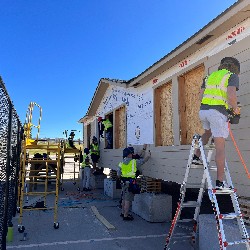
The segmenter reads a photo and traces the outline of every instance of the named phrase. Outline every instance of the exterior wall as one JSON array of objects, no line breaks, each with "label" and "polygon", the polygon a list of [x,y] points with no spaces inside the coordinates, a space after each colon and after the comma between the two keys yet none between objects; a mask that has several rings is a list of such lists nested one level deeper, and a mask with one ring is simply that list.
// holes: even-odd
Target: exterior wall
[{"label": "exterior wall", "polygon": [[[103,116],[121,105],[126,105],[127,115],[127,144],[131,144],[135,146],[136,150],[140,148],[143,143],[150,144],[151,158],[143,167],[143,174],[155,178],[181,183],[183,180],[190,149],[190,145],[180,145],[180,127],[181,123],[179,113],[179,79],[185,74],[200,65],[204,65],[204,74],[208,74],[217,69],[221,58],[228,56],[235,56],[241,63],[240,86],[238,97],[242,105],[242,117],[239,125],[233,125],[232,130],[246,163],[250,162],[249,146],[250,142],[250,87],[249,83],[250,75],[250,20],[248,19],[227,32],[222,36],[202,48],[188,58],[180,59],[180,63],[152,79],[141,87],[135,88],[123,88],[115,86],[110,86],[107,91],[97,112],[97,116]],[[154,109],[154,89],[169,82],[172,83],[173,125],[174,145],[168,146],[155,146]],[[231,176],[240,196],[249,196],[250,184],[231,140],[229,137],[226,146],[226,152],[228,164],[231,172]],[[100,162],[100,166],[116,169],[117,165],[122,159],[122,149],[116,149],[110,150],[102,149]],[[200,175],[198,171],[193,175],[191,180],[195,181]],[[139,138],[135,136],[139,129],[140,133]],[[196,83],[200,88],[201,83]],[[199,110],[195,107],[196,112]],[[236,35],[230,36],[232,33]],[[188,121],[192,121],[191,117]],[[234,33],[235,30],[239,32]]]},{"label": "exterior wall", "polygon": [[97,116],[101,116],[103,117],[108,113],[114,110],[123,105],[126,107],[127,119],[127,133],[126,137],[127,144],[140,145],[144,143],[153,144],[153,89],[148,87],[148,85],[140,88],[129,88],[129,89],[116,86],[111,86],[109,87],[97,112]]}]

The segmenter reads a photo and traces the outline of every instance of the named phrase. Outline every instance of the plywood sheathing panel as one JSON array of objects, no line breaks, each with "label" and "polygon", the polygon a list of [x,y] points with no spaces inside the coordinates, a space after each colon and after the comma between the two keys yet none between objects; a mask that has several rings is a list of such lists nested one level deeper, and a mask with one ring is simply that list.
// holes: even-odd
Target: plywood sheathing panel
[{"label": "plywood sheathing panel", "polygon": [[161,126],[160,117],[161,113],[160,102],[160,88],[156,88],[158,89],[155,89],[154,100],[154,105],[155,121],[155,140],[156,146],[160,146],[161,144]]},{"label": "plywood sheathing panel", "polygon": [[179,96],[180,118],[181,142],[181,144],[191,144],[194,133],[203,134],[204,130],[203,131],[202,125],[199,118],[200,100],[199,95],[201,85],[204,77],[204,73],[205,67],[202,65],[188,72],[179,78]]},{"label": "plywood sheathing panel", "polygon": [[186,102],[185,97],[186,99],[185,90],[185,78],[182,76],[181,75],[178,79],[179,86],[178,91],[179,110],[180,130],[180,142],[182,145],[187,144],[187,130],[186,121],[187,123],[186,114]]},{"label": "plywood sheathing panel", "polygon": [[115,111],[115,148],[124,148],[126,145],[126,111],[125,106],[123,106],[121,107]]},{"label": "plywood sheathing panel", "polygon": [[170,82],[168,83],[163,85],[155,89],[155,115],[156,137],[156,146],[163,146],[172,145],[174,144],[173,129],[173,116],[172,95],[172,83]]}]

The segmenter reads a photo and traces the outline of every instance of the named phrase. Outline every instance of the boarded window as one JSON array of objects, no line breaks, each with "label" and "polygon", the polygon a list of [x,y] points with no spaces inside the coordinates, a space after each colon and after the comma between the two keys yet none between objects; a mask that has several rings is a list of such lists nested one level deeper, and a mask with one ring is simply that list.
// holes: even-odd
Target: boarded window
[{"label": "boarded window", "polygon": [[199,118],[200,101],[199,94],[200,89],[204,75],[204,67],[203,65],[188,72],[182,76],[178,77],[179,87],[179,102],[180,124],[180,142],[182,145],[191,144],[194,133],[202,134],[204,130],[202,129],[202,125]]},{"label": "boarded window", "polygon": [[172,84],[173,83],[169,82],[155,89],[154,103],[155,117],[155,130],[156,146],[163,146],[172,145],[174,144],[173,131],[173,118],[172,97]]},{"label": "boarded window", "polygon": [[126,145],[126,111],[125,106],[123,106],[116,110],[115,111],[115,148],[124,148]]}]

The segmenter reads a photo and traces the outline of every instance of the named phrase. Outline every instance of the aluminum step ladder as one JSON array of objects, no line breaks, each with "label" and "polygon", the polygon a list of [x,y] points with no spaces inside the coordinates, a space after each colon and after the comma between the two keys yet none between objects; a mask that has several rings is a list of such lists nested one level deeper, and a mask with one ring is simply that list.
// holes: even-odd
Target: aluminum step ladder
[{"label": "aluminum step ladder", "polygon": [[[238,245],[245,245],[245,249],[250,250],[250,243],[249,236],[244,224],[238,201],[235,188],[234,189],[229,170],[226,161],[225,164],[225,176],[228,187],[219,190],[214,188],[212,184],[212,180],[210,174],[211,171],[217,170],[217,168],[210,166],[210,163],[214,149],[214,145],[203,146],[201,136],[196,133],[193,137],[190,153],[183,183],[181,185],[180,192],[180,196],[175,215],[172,221],[166,241],[164,250],[177,249],[174,244],[188,241],[193,249],[198,249],[198,218],[202,200],[206,188],[208,191],[208,196],[211,201],[217,225],[218,234],[220,250],[233,249],[231,246]],[[227,241],[224,229],[224,220],[229,220],[236,219],[241,237],[239,240],[230,242]],[[234,213],[221,214],[217,198],[218,193],[220,195],[230,195],[234,211]],[[203,175],[200,183],[189,183],[189,178],[191,175],[192,171],[196,171],[199,169],[203,170]],[[187,200],[186,195],[187,188],[195,189],[199,189],[197,199],[195,200]],[[192,164],[194,153],[197,148],[199,148],[201,152],[201,157],[203,165],[196,165]],[[185,208],[192,208],[194,211],[193,218],[189,219],[184,219],[180,217]],[[182,233],[176,232],[178,227],[182,229]],[[205,148],[208,148],[207,158],[205,152]]]}]

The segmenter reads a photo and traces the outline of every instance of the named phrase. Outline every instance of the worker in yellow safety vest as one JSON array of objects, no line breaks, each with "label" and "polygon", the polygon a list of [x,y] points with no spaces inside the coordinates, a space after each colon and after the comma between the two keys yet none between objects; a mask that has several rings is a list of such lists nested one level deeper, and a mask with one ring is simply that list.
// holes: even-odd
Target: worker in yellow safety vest
[{"label": "worker in yellow safety vest", "polygon": [[98,161],[100,157],[100,152],[99,148],[98,141],[97,137],[93,136],[91,145],[90,146],[90,150],[91,158],[93,165],[93,173],[99,174],[99,172],[97,168]]},{"label": "worker in yellow safety vest", "polygon": [[[228,185],[223,181],[224,177],[225,159],[225,139],[229,136],[228,119],[228,110],[231,109],[235,115],[240,115],[240,109],[238,106],[236,92],[239,88],[239,83],[240,63],[236,58],[230,57],[226,57],[221,60],[220,65],[217,70],[203,80],[200,93],[201,106],[200,107],[199,116],[204,128],[205,132],[202,136],[202,140],[203,144],[207,144],[211,136],[213,137],[216,151],[215,159],[217,167],[217,172],[216,189],[222,189]],[[200,157],[201,153],[199,149],[197,149],[194,155],[192,163],[198,165],[202,164]]]},{"label": "worker in yellow safety vest", "polygon": [[144,163],[148,161],[151,155],[149,151],[148,157],[144,157],[147,145],[145,143],[141,154],[141,158],[137,159],[133,159],[133,151],[134,151],[132,147],[126,148],[123,151],[123,161],[119,163],[118,171],[118,175],[121,179],[122,189],[122,208],[121,217],[123,217],[123,220],[131,221],[134,219],[132,215],[128,213],[135,194],[139,192],[138,185],[136,185],[135,180],[137,176],[139,170],[141,173],[141,167]]},{"label": "worker in yellow safety vest", "polygon": [[106,148],[108,149],[112,149],[113,147],[113,125],[109,119],[110,118],[106,118],[106,119],[102,121],[102,123],[104,126],[105,136],[107,141],[107,145]]},{"label": "worker in yellow safety vest", "polygon": [[84,149],[83,160],[81,164],[80,174],[80,178],[82,182],[82,187],[83,187],[82,191],[90,191],[90,181],[91,171],[90,156],[89,154],[90,152],[88,148],[86,148]]}]

